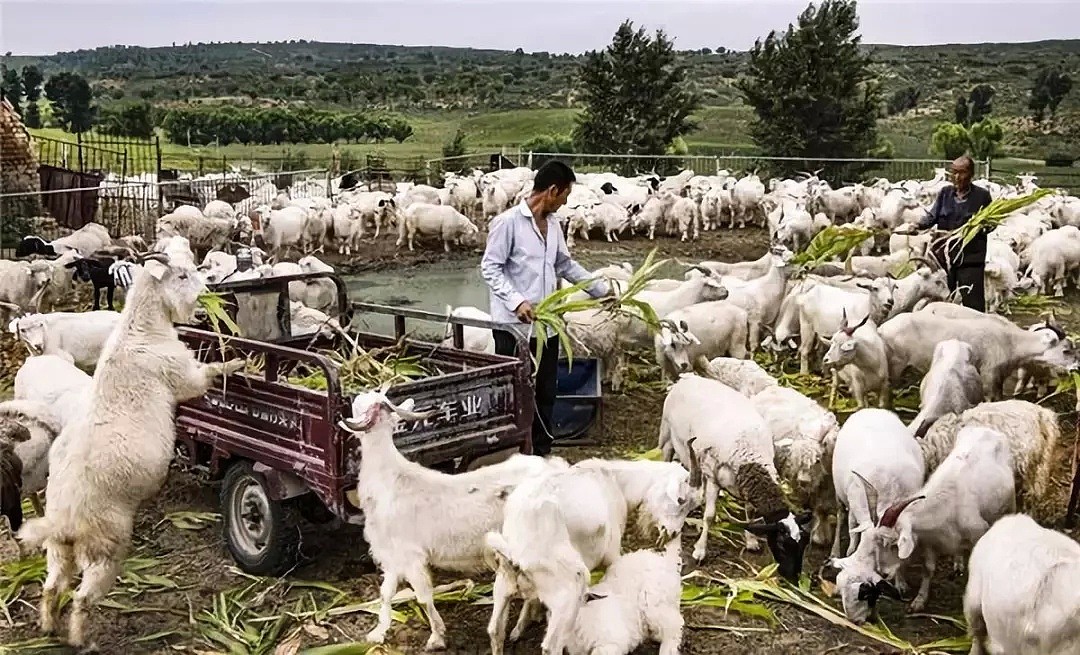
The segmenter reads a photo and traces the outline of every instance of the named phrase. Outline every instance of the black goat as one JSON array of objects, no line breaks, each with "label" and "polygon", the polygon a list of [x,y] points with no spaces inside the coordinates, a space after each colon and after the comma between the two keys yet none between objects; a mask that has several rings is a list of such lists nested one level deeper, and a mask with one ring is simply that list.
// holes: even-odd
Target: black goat
[{"label": "black goat", "polygon": [[49,257],[56,257],[57,254],[52,244],[37,236],[26,236],[21,240],[16,249],[15,257],[20,258],[35,254],[42,255]]},{"label": "black goat", "polygon": [[102,288],[106,289],[108,310],[115,310],[113,303],[116,284],[113,276],[109,271],[110,266],[118,259],[103,256],[77,259],[65,266],[74,269],[73,274],[74,279],[85,282],[90,282],[94,285],[93,304],[92,310],[100,310],[100,292]]}]

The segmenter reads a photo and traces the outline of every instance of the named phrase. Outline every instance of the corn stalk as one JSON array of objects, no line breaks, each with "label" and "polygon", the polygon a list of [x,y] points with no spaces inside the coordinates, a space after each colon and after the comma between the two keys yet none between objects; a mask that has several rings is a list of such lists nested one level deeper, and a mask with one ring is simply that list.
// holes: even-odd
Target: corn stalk
[{"label": "corn stalk", "polygon": [[860,228],[829,226],[814,236],[807,248],[793,257],[792,264],[805,270],[811,269],[819,265],[836,259],[846,260],[855,248],[862,244],[867,239],[876,235],[873,231]]},{"label": "corn stalk", "polygon": [[625,284],[622,292],[602,298],[570,299],[576,292],[588,290],[598,278],[591,278],[551,293],[533,308],[537,330],[534,357],[534,377],[537,372],[547,336],[554,334],[558,336],[562,349],[566,353],[569,365],[573,364],[573,347],[564,316],[569,313],[596,310],[610,313],[609,321],[620,315],[643,321],[651,333],[659,331],[661,322],[652,306],[636,297],[657,275],[658,270],[670,260],[654,261],[658,249],[654,248]]},{"label": "corn stalk", "polygon": [[1007,216],[1055,192],[1051,189],[1038,189],[1033,193],[1013,198],[1002,198],[994,201],[974,214],[965,224],[952,231],[946,239],[946,245],[949,250],[959,241],[961,249],[966,247],[980,232],[992,230],[1002,223]]},{"label": "corn stalk", "polygon": [[[751,616],[756,615],[766,620],[775,619],[770,607],[761,603],[780,603],[792,606],[822,618],[837,626],[853,631],[864,637],[906,653],[927,654],[966,652],[971,648],[971,640],[965,636],[959,636],[920,645],[914,644],[897,636],[880,619],[876,624],[858,625],[848,620],[843,612],[811,593],[808,576],[803,578],[797,587],[775,577],[776,563],[758,570],[751,578],[735,579],[711,575],[698,571],[684,577],[684,581],[695,578],[705,579],[705,585],[691,588],[700,593],[701,597],[714,599],[708,603],[714,605],[717,598],[730,599],[732,609]],[[954,625],[963,626],[961,621],[947,617]],[[684,599],[687,588],[684,583]]]}]

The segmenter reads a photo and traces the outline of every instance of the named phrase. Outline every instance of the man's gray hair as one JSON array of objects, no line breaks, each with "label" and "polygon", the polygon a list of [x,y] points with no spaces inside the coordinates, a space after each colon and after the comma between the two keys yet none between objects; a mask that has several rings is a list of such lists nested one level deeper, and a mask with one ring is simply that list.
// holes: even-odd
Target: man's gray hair
[{"label": "man's gray hair", "polygon": [[955,161],[959,162],[962,161],[966,164],[968,170],[973,174],[975,170],[975,163],[973,158],[969,154],[964,154],[957,158]]}]

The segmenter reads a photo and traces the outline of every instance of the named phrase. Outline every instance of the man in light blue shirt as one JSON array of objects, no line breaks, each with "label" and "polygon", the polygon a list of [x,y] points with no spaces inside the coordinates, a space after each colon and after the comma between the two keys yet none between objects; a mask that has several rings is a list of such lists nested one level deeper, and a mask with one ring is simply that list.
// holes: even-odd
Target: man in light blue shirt
[{"label": "man in light blue shirt", "polygon": [[[562,162],[551,160],[536,171],[531,194],[518,205],[495,217],[491,222],[485,251],[481,263],[481,273],[490,290],[490,312],[493,322],[506,324],[522,337],[530,337],[530,351],[535,351],[535,337],[547,338],[535,378],[536,415],[532,427],[533,455],[548,455],[551,447],[551,418],[555,399],[559,343],[556,335],[534,334],[534,306],[557,289],[559,277],[574,283],[591,278],[591,273],[571,258],[555,212],[565,204],[576,178],[572,170]],[[516,337],[508,331],[494,330],[496,353],[513,356],[516,351]],[[601,297],[610,294],[609,284],[598,279],[587,290],[592,297]]]}]

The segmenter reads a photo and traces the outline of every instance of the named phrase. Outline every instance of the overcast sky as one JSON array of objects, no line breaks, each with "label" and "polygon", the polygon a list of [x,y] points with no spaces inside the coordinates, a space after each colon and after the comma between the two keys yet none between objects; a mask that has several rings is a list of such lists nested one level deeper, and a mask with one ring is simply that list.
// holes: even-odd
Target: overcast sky
[{"label": "overcast sky", "polygon": [[[579,0],[425,0],[341,0],[333,3],[322,0],[221,0],[213,2],[185,0],[145,0],[58,2],[47,0],[0,0],[0,50],[21,54],[43,54],[116,44],[156,46],[204,41],[266,41],[296,39],[341,42],[413,45],[438,45],[576,53],[605,46],[619,23],[627,18],[650,29],[661,28],[674,37],[679,48],[724,47],[745,50],[771,29],[784,29],[806,5],[806,1],[776,0],[657,0],[630,2]],[[860,0],[859,10],[864,43],[921,44],[1003,42],[1080,38],[1080,0],[1006,2],[995,0]]]}]

